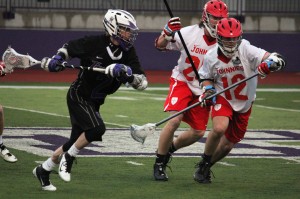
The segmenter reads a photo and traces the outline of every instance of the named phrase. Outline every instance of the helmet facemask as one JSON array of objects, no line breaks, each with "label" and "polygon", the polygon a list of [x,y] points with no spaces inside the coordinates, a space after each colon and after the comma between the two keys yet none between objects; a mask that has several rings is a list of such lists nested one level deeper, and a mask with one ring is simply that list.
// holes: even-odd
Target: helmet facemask
[{"label": "helmet facemask", "polygon": [[138,33],[138,28],[133,24],[131,24],[131,27],[127,26],[119,25],[117,25],[116,32],[117,33],[112,36],[115,40],[117,40],[121,47],[122,48],[126,51],[128,51],[133,45],[137,37]]},{"label": "helmet facemask", "polygon": [[216,25],[218,21],[222,19],[222,17],[216,17],[206,12],[204,13],[206,16],[204,19],[203,23],[209,33],[211,37],[215,38],[217,37],[216,32]]},{"label": "helmet facemask", "polygon": [[117,41],[123,50],[128,51],[133,45],[134,41],[135,41],[138,34],[138,30],[139,30],[136,24],[136,22],[134,18],[129,12],[122,10],[114,10],[110,9],[106,14],[104,17],[103,23],[106,33],[112,37],[113,39]]},{"label": "helmet facemask", "polygon": [[239,45],[241,44],[242,34],[243,33],[241,25],[239,21],[234,18],[223,18],[223,19],[219,21],[216,28],[217,34],[217,38],[218,46],[224,55],[229,58],[232,58],[238,49]]},{"label": "helmet facemask", "polygon": [[217,37],[218,45],[220,49],[225,56],[229,58],[233,57],[235,53],[238,49],[239,46],[241,42],[242,36],[229,38],[218,35]]}]

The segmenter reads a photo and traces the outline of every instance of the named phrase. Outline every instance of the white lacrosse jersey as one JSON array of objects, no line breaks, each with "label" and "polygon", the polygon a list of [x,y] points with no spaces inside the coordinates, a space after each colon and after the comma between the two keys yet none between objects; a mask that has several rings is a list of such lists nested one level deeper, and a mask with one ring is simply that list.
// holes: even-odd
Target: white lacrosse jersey
[{"label": "white lacrosse jersey", "polygon": [[[199,24],[195,24],[197,25],[188,26],[181,29],[180,31],[191,57],[198,72],[203,63],[204,56],[207,52],[207,51],[216,46],[216,40],[209,42],[204,32],[204,28],[199,27]],[[177,42],[169,42],[165,49],[172,50],[176,50],[181,52],[181,54],[177,64],[172,71],[172,77],[180,81],[186,82],[191,91],[196,95],[200,95],[204,92],[200,89],[199,82],[191,65],[184,48],[178,34],[176,33],[174,38]]]},{"label": "white lacrosse jersey", "polygon": [[[223,90],[229,86],[241,80],[253,75],[257,72],[257,66],[261,63],[264,56],[266,52],[265,50],[251,45],[248,41],[243,39],[237,51],[233,57],[229,59],[223,55],[218,55],[218,45],[212,49],[206,54],[205,59],[203,65],[200,70],[199,73],[201,79],[213,79],[216,90],[219,92]],[[257,83],[257,77],[255,77],[221,94],[230,104],[234,111],[242,113],[248,111],[252,104],[255,99]]]}]

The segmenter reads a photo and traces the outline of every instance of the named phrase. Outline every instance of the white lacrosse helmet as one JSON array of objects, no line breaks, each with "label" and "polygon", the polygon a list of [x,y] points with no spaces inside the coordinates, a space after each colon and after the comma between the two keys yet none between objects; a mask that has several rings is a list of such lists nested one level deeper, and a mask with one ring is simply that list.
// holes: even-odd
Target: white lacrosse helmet
[{"label": "white lacrosse helmet", "polygon": [[[117,41],[124,50],[127,51],[133,46],[134,41],[135,41],[138,34],[138,27],[137,27],[135,18],[128,12],[124,10],[116,9],[109,9],[107,13],[105,15],[103,20],[103,24],[106,32]],[[122,35],[122,32],[126,32],[124,33]]]}]

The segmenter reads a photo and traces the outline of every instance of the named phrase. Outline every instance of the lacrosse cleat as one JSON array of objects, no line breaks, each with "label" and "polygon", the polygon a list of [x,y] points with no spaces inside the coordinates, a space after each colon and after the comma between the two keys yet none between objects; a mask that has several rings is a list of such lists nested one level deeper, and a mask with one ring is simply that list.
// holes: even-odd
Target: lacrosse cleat
[{"label": "lacrosse cleat", "polygon": [[155,163],[154,166],[154,177],[156,181],[168,181],[168,177],[165,170],[166,169],[166,165],[162,163]]},{"label": "lacrosse cleat", "polygon": [[200,183],[211,183],[211,171],[210,169],[211,165],[212,164],[207,162],[203,160],[197,164],[196,167],[198,167],[194,174],[194,180]]},{"label": "lacrosse cleat", "polygon": [[56,187],[52,185],[52,184],[49,179],[49,174],[50,176],[51,171],[48,171],[42,168],[42,165],[40,165],[35,168],[34,167],[33,174],[40,182],[42,187],[42,190],[49,191],[56,191]]},{"label": "lacrosse cleat", "polygon": [[58,170],[59,175],[61,178],[63,180],[67,182],[71,181],[71,171],[74,159],[76,158],[71,156],[67,153],[64,153],[62,156],[59,166],[59,172]]},{"label": "lacrosse cleat", "polygon": [[5,161],[13,163],[17,161],[17,158],[12,154],[11,154],[4,144],[1,144],[0,147],[0,155]]}]

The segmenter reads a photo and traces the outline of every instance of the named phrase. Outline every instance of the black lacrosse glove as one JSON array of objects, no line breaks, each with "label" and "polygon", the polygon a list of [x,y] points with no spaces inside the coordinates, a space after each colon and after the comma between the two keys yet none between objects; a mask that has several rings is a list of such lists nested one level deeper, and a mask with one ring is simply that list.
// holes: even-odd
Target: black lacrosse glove
[{"label": "black lacrosse glove", "polygon": [[119,81],[123,83],[132,83],[134,79],[134,77],[132,73],[132,69],[130,67],[123,64],[112,64],[108,66],[107,65],[105,73],[111,76],[116,78]]},{"label": "black lacrosse glove", "polygon": [[201,96],[200,94],[199,100],[201,103],[201,107],[207,106],[211,106],[216,104],[216,96],[212,97],[213,98],[207,99],[207,98],[215,94],[216,93],[216,89],[211,85],[208,85],[203,88],[204,90],[204,92]]}]

